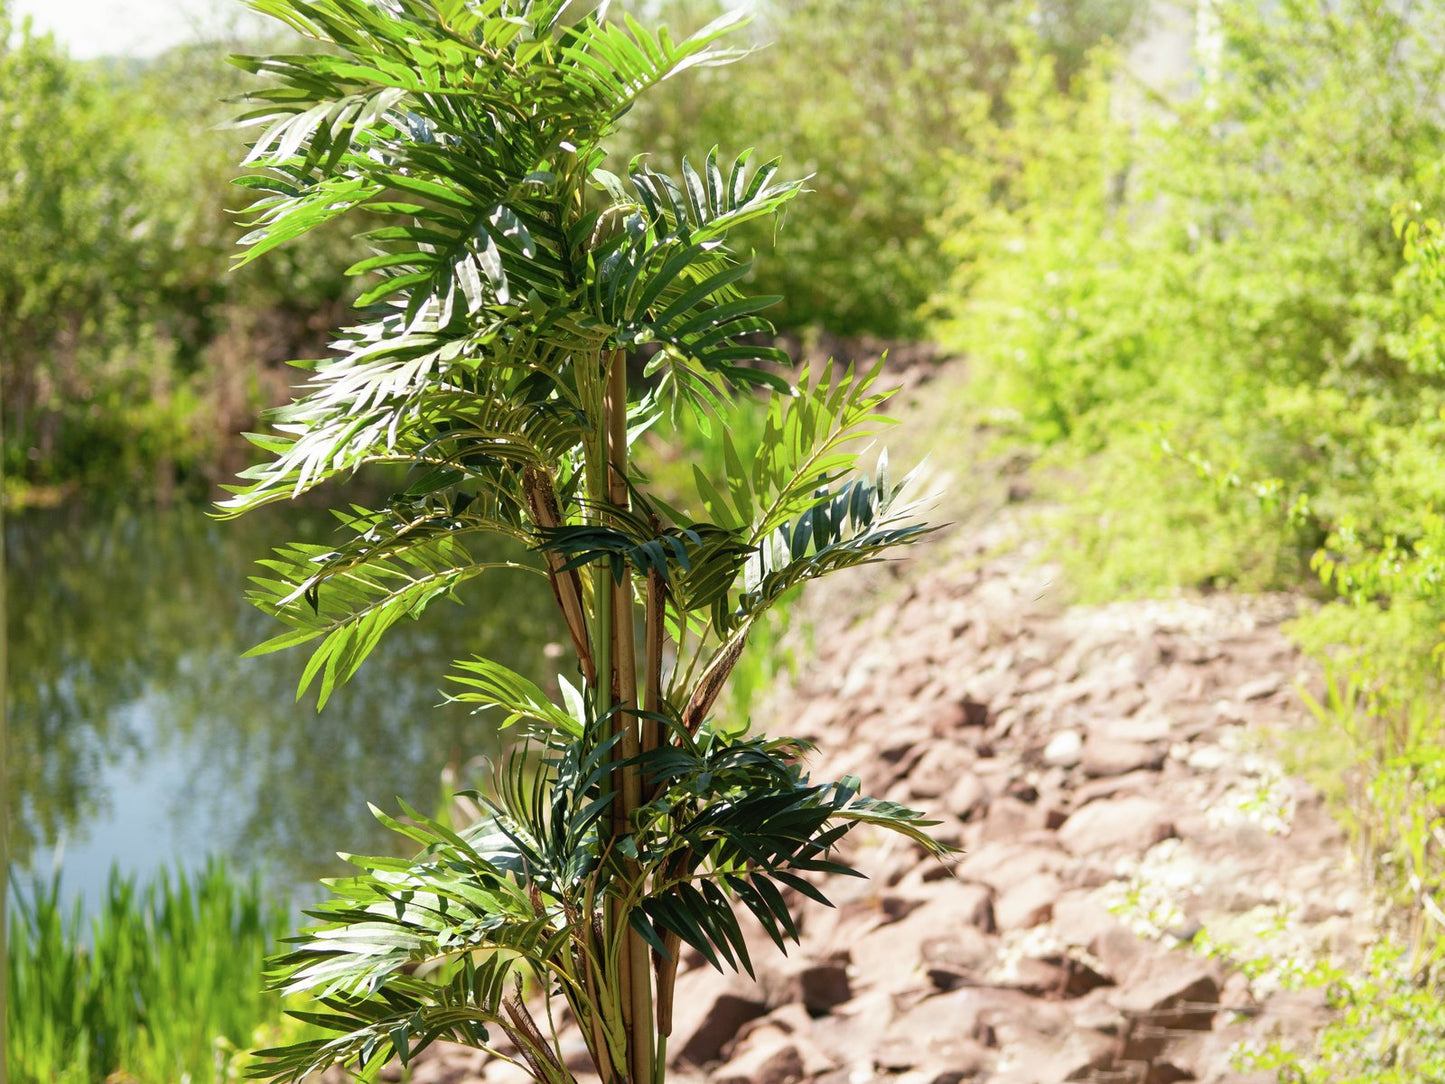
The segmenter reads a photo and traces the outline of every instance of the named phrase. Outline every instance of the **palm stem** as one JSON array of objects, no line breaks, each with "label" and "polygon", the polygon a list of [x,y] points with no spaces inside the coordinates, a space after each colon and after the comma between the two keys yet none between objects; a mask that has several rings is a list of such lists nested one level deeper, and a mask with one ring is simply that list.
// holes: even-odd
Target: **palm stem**
[{"label": "palm stem", "polygon": [[[614,834],[630,834],[632,815],[641,804],[641,780],[636,761],[640,751],[636,712],[638,706],[631,573],[626,567],[614,582],[613,631],[614,639],[615,700],[614,731],[619,734],[621,763],[618,793],[614,801]],[[651,984],[646,943],[629,925],[623,932],[624,941],[620,969],[624,979],[624,1014],[629,1020],[631,1070],[634,1084],[649,1084],[653,1076]],[[609,504],[620,511],[628,506],[627,382],[625,354],[616,350],[610,360],[607,391]],[[640,887],[641,870],[636,862],[628,859],[623,863],[629,886]]]},{"label": "palm stem", "polygon": [[[586,625],[586,617],[580,577],[575,569],[562,571],[564,560],[560,554],[548,550],[546,557],[549,578],[554,596],[563,615],[586,684],[596,686],[596,671]],[[550,474],[542,469],[527,467],[523,476],[525,495],[535,523],[542,530],[551,530],[561,525],[560,508]]]},{"label": "palm stem", "polygon": [[644,754],[657,749],[661,741],[660,726],[657,716],[661,707],[661,673],[665,634],[665,608],[664,580],[660,569],[650,569],[647,574],[645,608],[643,709],[646,714],[641,721],[641,748]]}]

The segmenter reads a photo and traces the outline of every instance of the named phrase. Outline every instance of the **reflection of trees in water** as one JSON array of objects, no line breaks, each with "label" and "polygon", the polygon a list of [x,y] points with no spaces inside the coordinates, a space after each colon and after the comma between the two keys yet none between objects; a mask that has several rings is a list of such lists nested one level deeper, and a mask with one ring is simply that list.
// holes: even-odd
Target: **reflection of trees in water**
[{"label": "reflection of trees in water", "polygon": [[348,686],[339,691],[322,714],[293,696],[305,649],[254,659],[240,659],[244,650],[275,632],[272,622],[241,598],[251,562],[272,545],[295,536],[323,540],[328,529],[319,514],[289,509],[219,525],[198,508],[165,512],[121,510],[98,515],[87,508],[10,518],[6,524],[9,662],[11,859],[23,863],[33,849],[108,815],[108,798],[95,786],[101,770],[128,752],[174,752],[188,769],[189,786],[181,793],[159,797],[177,816],[201,821],[213,846],[248,864],[265,862],[288,880],[335,868],[334,846],[364,853],[393,843],[365,811],[367,799],[390,809],[397,794],[424,808],[436,803],[441,768],[455,752],[467,756],[491,747],[490,729],[438,692],[447,661],[477,652],[534,672],[540,644],[555,633],[545,581],[518,572],[481,578],[461,596],[466,605],[432,607],[423,620],[398,626]]}]

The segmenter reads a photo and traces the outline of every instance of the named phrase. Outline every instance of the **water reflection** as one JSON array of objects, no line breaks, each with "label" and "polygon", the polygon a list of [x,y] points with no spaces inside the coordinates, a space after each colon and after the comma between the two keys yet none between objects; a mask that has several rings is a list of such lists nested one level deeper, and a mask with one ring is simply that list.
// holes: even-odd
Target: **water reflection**
[{"label": "water reflection", "polygon": [[250,660],[239,656],[276,630],[271,620],[243,602],[243,590],[253,561],[280,541],[328,538],[330,518],[320,511],[278,509],[219,524],[196,508],[108,511],[73,508],[9,518],[5,542],[8,607],[10,750],[6,798],[11,804],[10,861],[42,868],[59,855],[67,884],[90,895],[113,857],[128,871],[147,874],[167,860],[199,865],[209,851],[224,853],[246,868],[263,868],[285,886],[337,870],[336,850],[368,853],[393,844],[365,810],[367,799],[392,809],[397,795],[425,810],[435,807],[443,765],[491,748],[489,727],[457,705],[440,705],[439,681],[449,659],[483,653],[542,681],[540,645],[559,634],[545,580],[524,573],[500,572],[463,585],[463,607],[438,603],[418,622],[403,622],[322,713],[293,697],[306,649]]}]

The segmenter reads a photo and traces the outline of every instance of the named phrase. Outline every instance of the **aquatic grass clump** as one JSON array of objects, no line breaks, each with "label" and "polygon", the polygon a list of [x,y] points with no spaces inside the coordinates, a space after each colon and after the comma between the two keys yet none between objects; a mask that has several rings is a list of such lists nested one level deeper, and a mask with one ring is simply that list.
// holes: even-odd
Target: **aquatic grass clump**
[{"label": "aquatic grass clump", "polygon": [[289,926],[287,908],[267,898],[255,877],[240,881],[219,860],[213,860],[200,872],[163,872],[144,887],[112,868],[105,897],[87,926],[83,899],[63,902],[58,877],[17,888],[9,916],[8,1071],[13,1084],[88,1084],[113,1078],[158,1084],[187,1080],[194,1084],[231,1078],[232,1064],[261,1028],[278,1024],[282,1016],[279,996],[261,990],[264,957]]}]

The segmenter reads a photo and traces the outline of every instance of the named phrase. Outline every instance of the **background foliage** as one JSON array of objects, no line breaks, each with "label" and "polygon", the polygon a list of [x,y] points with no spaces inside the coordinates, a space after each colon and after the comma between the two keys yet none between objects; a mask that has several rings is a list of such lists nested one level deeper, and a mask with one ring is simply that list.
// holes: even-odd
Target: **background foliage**
[{"label": "background foliage", "polygon": [[[0,2],[0,160],[27,163],[0,180],[0,218],[12,255],[0,269],[0,376],[5,382],[5,476],[12,499],[55,500],[57,487],[102,487],[165,496],[176,486],[194,493],[229,475],[242,460],[234,435],[253,427],[259,409],[286,400],[291,385],[283,360],[317,353],[346,310],[349,241],[337,230],[321,245],[279,253],[268,268],[227,272],[228,254],[240,232],[230,212],[244,202],[229,185],[228,165],[243,154],[242,135],[222,126],[242,77],[223,61],[240,43],[223,42],[177,50],[153,61],[73,62],[50,40],[30,34]],[[702,159],[712,144],[694,133],[725,133],[723,150],[734,154],[750,146],[791,146],[790,169],[813,174],[812,193],[776,230],[780,253],[757,271],[754,288],[787,299],[772,316],[784,328],[815,327],[845,335],[918,336],[926,330],[918,310],[947,270],[946,258],[929,224],[945,208],[950,180],[942,156],[972,152],[975,118],[995,112],[1022,42],[1044,51],[1073,73],[1100,36],[1126,32],[1136,4],[999,1],[984,6],[932,0],[901,4],[872,0],[764,1],[749,35],[763,54],[747,64],[701,72],[691,84],[664,85],[654,100],[638,103],[613,151],[618,164],[644,146],[664,160]],[[722,9],[719,0],[664,0],[644,7],[681,31],[696,29]],[[740,234],[742,249],[771,245],[775,226],[756,222]]]},{"label": "background foliage", "polygon": [[239,881],[217,862],[193,876],[165,874],[145,887],[113,871],[106,896],[90,923],[84,921],[80,901],[66,908],[57,882],[34,881],[16,892],[5,979],[8,984],[7,1046],[9,1078],[20,1084],[90,1084],[107,1079],[162,1084],[177,1080],[216,1081],[234,1078],[231,1070],[247,1061],[243,1053],[267,1027],[274,1029],[282,1022],[280,997],[262,990],[256,980],[264,958],[290,925],[286,908],[266,899],[257,880]]},{"label": "background foliage", "polygon": [[217,127],[230,114],[222,99],[237,92],[240,75],[224,63],[228,43],[179,48],[153,61],[72,61],[52,40],[17,24],[7,0],[0,0],[0,206],[0,232],[6,239],[6,258],[0,270],[0,379],[4,384],[4,474],[11,498],[45,499],[46,489],[62,485],[169,495],[178,486],[193,490],[237,465],[233,436],[251,425],[258,407],[285,394],[280,362],[322,342],[344,307],[346,283],[322,248],[280,264],[275,274],[227,274],[227,257],[236,236],[228,171],[242,144],[238,134]]},{"label": "background foliage", "polygon": [[[949,259],[930,225],[947,207],[952,163],[977,153],[979,122],[1007,111],[1006,89],[1021,48],[1051,56],[1065,80],[1083,65],[1087,50],[1106,37],[1127,35],[1139,5],[1133,0],[1106,3],[1006,0],[971,5],[952,0],[805,0],[763,0],[751,32],[762,55],[751,64],[702,73],[697,86],[669,86],[634,110],[624,134],[627,146],[649,149],[669,158],[705,152],[697,132],[723,132],[732,146],[788,146],[793,167],[811,175],[809,197],[792,207],[776,235],[777,255],[758,267],[758,289],[783,296],[776,319],[784,327],[821,326],[839,334],[913,338],[926,332],[919,309],[947,273]],[[697,24],[723,8],[719,0],[665,0],[661,9],[670,23]],[[743,235],[754,246],[771,244],[770,226],[761,223]]]}]

